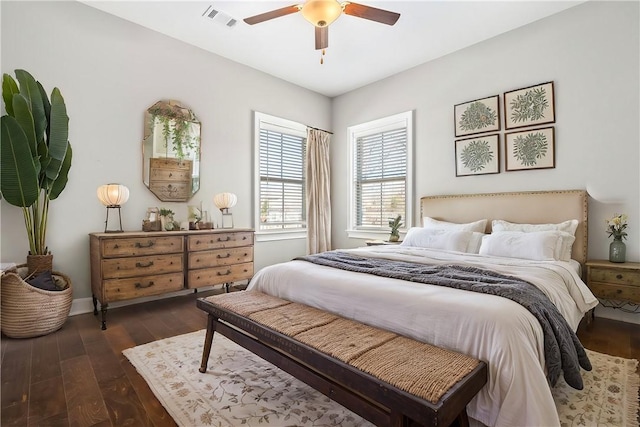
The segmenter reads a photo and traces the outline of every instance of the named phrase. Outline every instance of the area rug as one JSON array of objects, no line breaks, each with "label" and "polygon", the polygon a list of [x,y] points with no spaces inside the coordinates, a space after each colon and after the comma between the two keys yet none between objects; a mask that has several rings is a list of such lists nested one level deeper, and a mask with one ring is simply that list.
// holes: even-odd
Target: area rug
[{"label": "area rug", "polygon": [[[201,331],[162,340],[124,350],[124,354],[146,381],[156,396],[179,426],[189,427],[200,426],[337,426],[352,427],[373,425],[313,389],[219,334],[215,336],[207,371],[202,375],[199,370],[205,331]],[[553,392],[562,426],[591,426],[638,427],[636,415],[638,411],[638,376],[635,372],[638,361],[587,351],[594,368],[591,372],[583,372],[584,389],[580,391],[572,389],[561,380]]]}]

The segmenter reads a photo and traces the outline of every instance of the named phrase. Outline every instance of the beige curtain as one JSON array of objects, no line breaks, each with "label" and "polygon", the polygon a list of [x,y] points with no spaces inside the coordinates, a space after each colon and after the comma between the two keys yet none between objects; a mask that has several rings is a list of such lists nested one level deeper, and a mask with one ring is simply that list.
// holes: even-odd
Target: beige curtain
[{"label": "beige curtain", "polygon": [[330,162],[329,153],[330,133],[321,130],[308,128],[306,158],[306,179],[307,221],[308,253],[312,254],[331,250],[331,215],[330,192]]}]

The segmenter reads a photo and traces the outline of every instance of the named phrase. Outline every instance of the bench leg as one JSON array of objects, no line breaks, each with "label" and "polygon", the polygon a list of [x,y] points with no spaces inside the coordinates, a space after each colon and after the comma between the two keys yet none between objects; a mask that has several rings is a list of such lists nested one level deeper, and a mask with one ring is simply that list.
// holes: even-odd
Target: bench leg
[{"label": "bench leg", "polygon": [[454,421],[451,426],[464,427],[469,427],[469,422],[467,413],[466,408],[458,415],[458,416]]},{"label": "bench leg", "polygon": [[409,427],[411,424],[411,420],[405,416],[405,415],[400,412],[396,410],[392,410],[390,414],[390,426],[393,427]]},{"label": "bench leg", "polygon": [[206,336],[205,338],[202,358],[201,365],[198,372],[205,373],[207,368],[208,361],[210,354],[215,328],[217,322],[217,318],[211,314],[208,315]]}]

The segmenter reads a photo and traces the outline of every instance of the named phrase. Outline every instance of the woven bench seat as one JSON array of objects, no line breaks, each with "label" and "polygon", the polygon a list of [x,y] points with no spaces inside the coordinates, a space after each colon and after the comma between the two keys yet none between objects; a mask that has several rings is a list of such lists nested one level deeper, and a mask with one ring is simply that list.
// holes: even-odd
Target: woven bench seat
[{"label": "woven bench seat", "polygon": [[377,425],[407,426],[412,425],[437,426],[454,424],[468,426],[466,405],[487,381],[486,363],[462,354],[427,344],[305,305],[288,301],[259,292],[236,292],[198,299],[197,306],[208,313],[207,331],[200,372],[206,372],[213,335],[217,331],[320,391],[329,397]]}]

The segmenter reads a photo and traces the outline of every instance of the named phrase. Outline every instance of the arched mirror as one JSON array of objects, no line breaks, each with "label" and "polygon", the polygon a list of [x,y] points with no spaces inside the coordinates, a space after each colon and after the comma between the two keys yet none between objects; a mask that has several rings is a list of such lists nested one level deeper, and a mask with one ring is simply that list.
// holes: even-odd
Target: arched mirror
[{"label": "arched mirror", "polygon": [[145,120],[143,146],[143,182],[161,201],[170,202],[182,202],[187,201],[199,190],[200,182],[199,172],[201,125],[192,111],[188,108],[175,101],[158,101],[146,111]]}]

